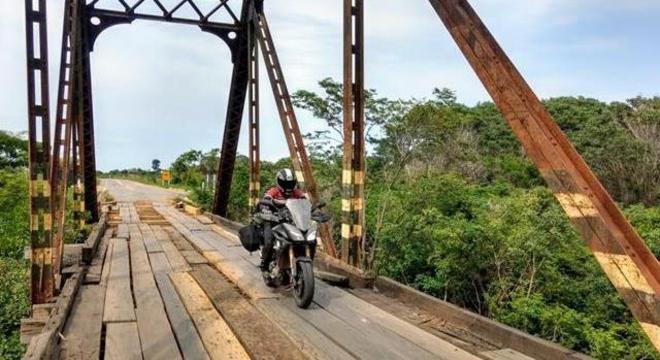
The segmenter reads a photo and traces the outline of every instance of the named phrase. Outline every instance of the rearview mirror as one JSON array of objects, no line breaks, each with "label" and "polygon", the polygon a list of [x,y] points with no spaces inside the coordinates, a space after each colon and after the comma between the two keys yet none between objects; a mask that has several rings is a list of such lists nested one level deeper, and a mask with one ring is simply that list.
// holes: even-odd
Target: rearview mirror
[{"label": "rearview mirror", "polygon": [[323,201],[321,201],[312,207],[312,211],[317,211],[315,210],[321,209],[327,206],[327,204]]},{"label": "rearview mirror", "polygon": [[320,214],[314,215],[312,218],[313,220],[318,222],[319,223],[324,223],[329,222],[332,218],[331,216],[327,214],[322,213]]}]

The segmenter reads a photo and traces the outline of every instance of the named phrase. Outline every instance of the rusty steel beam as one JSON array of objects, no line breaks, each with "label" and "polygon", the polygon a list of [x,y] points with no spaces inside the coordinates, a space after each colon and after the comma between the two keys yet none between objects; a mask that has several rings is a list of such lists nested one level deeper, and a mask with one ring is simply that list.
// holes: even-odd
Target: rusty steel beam
[{"label": "rusty steel beam", "polygon": [[[313,202],[320,202],[320,196],[303,140],[287,86],[271,34],[266,17],[263,11],[259,11],[254,21],[261,50],[282,125],[296,176],[301,185],[309,195]],[[336,257],[336,251],[328,224],[323,224],[320,228],[320,234],[325,251],[332,257]]]},{"label": "rusty steel beam", "polygon": [[261,184],[260,177],[260,134],[259,132],[260,126],[259,122],[260,118],[259,95],[259,47],[255,46],[256,38],[254,23],[249,23],[249,39],[250,43],[249,68],[248,103],[249,109],[249,156],[249,206],[251,211],[256,206],[259,200]]},{"label": "rusty steel beam", "polygon": [[77,43],[79,47],[78,52],[80,68],[78,73],[80,86],[76,94],[80,114],[79,118],[79,149],[81,173],[82,179],[77,180],[77,187],[84,195],[84,203],[77,205],[81,213],[89,213],[89,222],[94,223],[99,222],[99,213],[96,171],[96,156],[94,126],[93,98],[92,93],[91,66],[90,55],[93,47],[88,40],[91,35],[91,16],[88,12],[88,7],[80,1],[79,15],[80,39]]},{"label": "rusty steel beam", "polygon": [[[224,132],[214,198],[213,213],[226,217],[228,209],[233,175],[241,126],[249,81],[249,45],[247,30],[248,17],[252,1],[245,0],[241,16],[241,29],[235,32],[236,37],[230,44],[234,65],[229,96],[229,101],[227,109],[227,114]],[[211,32],[211,28],[202,30]]]},{"label": "rusty steel beam", "polygon": [[50,134],[48,61],[47,28],[47,15],[46,0],[25,0],[27,72],[28,119],[29,184],[30,238],[31,251],[30,288],[30,296],[32,304],[40,304],[48,302],[54,294],[54,275],[52,267],[52,225],[51,208],[52,204],[50,178]]},{"label": "rusty steel beam", "polygon": [[343,101],[343,139],[342,206],[342,260],[350,265],[366,267],[365,258],[365,234],[364,191],[365,169],[365,136],[364,73],[364,0],[344,0],[343,17],[344,22],[343,51],[344,60]]},{"label": "rusty steel beam", "polygon": [[[116,17],[122,17],[134,19],[153,20],[176,23],[196,25],[202,25],[229,28],[238,30],[237,26],[241,21],[233,9],[229,5],[229,0],[215,0],[216,5],[205,11],[199,10],[206,7],[210,0],[183,0],[174,5],[162,2],[162,0],[140,0],[129,5],[123,0],[107,0],[103,2],[96,1],[89,2],[87,6],[92,16],[99,16],[110,15]],[[226,21],[217,21],[213,20],[213,16],[218,16],[221,12],[226,15],[232,20]],[[186,3],[195,11],[195,16],[189,16],[184,13]],[[151,9],[147,8],[150,5],[156,5],[159,9],[161,13],[154,13]],[[205,6],[199,6],[201,2]],[[123,9],[116,9],[123,6]],[[109,6],[114,3],[115,6]]]},{"label": "rusty steel beam", "polygon": [[536,165],[575,227],[592,251],[603,270],[624,300],[656,348],[660,350],[660,264],[617,206],[613,200],[548,112],[475,12],[466,0],[429,0],[435,10],[499,108],[515,134],[519,138],[529,157]]},{"label": "rusty steel beam", "polygon": [[71,162],[72,167],[71,176],[74,180],[73,207],[73,217],[79,229],[83,229],[86,225],[85,208],[85,204],[84,199],[85,199],[82,170],[79,153],[80,153],[80,127],[77,121],[73,123],[72,140]]},{"label": "rusty steel beam", "polygon": [[79,27],[77,23],[78,15],[78,0],[66,0],[65,5],[65,15],[63,23],[62,46],[55,125],[55,133],[51,163],[51,183],[53,194],[53,208],[52,217],[55,224],[53,239],[53,271],[56,277],[60,274],[63,251],[66,217],[66,207],[69,171],[69,165],[73,132],[73,125],[80,115],[76,108],[77,103],[74,98],[77,89],[80,85],[77,73],[78,59],[77,43],[79,39]]}]

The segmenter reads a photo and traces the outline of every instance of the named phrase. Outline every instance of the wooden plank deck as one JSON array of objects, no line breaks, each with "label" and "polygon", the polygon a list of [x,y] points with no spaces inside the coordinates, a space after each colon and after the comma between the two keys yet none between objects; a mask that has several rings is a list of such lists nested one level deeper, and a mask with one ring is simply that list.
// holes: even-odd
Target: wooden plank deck
[{"label": "wooden plank deck", "polygon": [[216,310],[204,291],[188,273],[171,273],[170,277],[185,306],[192,318],[206,348],[212,358],[223,359],[249,359],[247,353],[225,321]]},{"label": "wooden plank deck", "polygon": [[106,323],[136,321],[133,299],[131,290],[130,267],[129,253],[127,240],[122,238],[111,238],[112,248],[112,257],[110,265],[109,276],[105,301],[103,321]]},{"label": "wooden plank deck", "polygon": [[121,323],[114,323],[108,324],[106,328],[105,349],[104,359],[109,360],[140,360],[143,358],[141,352],[140,340],[138,334],[138,330],[136,322],[125,322]]},{"label": "wooden plank deck", "polygon": [[[114,230],[121,228],[122,237],[107,238],[101,245],[92,266],[95,282],[84,286],[78,295],[64,335],[61,354],[64,359],[88,359],[103,357],[107,359],[360,359],[452,359],[504,358],[516,355],[508,351],[490,348],[471,353],[346,291],[318,281],[314,304],[307,310],[298,309],[289,293],[265,286],[258,270],[259,255],[247,253],[238,243],[234,232],[214,224],[202,223],[170,207],[140,204],[137,211],[133,204],[123,203],[119,208],[122,221]],[[144,219],[154,219],[156,211],[169,225],[142,223],[139,214],[150,214]]]},{"label": "wooden plank deck", "polygon": [[[419,328],[389,314],[343,290],[318,282],[314,305],[309,310],[299,310],[289,295],[274,290],[265,286],[257,271],[258,257],[237,246],[233,232],[213,225],[212,231],[200,230],[193,233],[206,243],[212,246],[216,251],[202,252],[205,258],[239,288],[274,322],[282,322],[285,317],[290,326],[285,327],[292,340],[299,343],[299,347],[308,350],[307,356],[324,358],[332,353],[333,358],[341,358],[343,352],[349,357],[388,359],[473,359],[477,357]],[[172,216],[172,210],[166,210],[172,220],[179,216]],[[342,352],[330,343],[341,344]],[[306,326],[305,322],[313,327]]]}]

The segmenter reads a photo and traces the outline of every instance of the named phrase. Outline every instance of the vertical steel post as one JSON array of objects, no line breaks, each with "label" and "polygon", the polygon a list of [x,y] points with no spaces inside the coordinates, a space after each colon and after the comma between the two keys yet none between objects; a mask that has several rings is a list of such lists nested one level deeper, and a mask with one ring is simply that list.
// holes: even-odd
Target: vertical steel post
[{"label": "vertical steel post", "polygon": [[51,234],[52,226],[51,208],[50,161],[50,136],[49,101],[47,27],[47,17],[46,0],[25,0],[27,65],[29,162],[30,226],[31,258],[30,292],[32,304],[46,303],[54,294],[54,279],[52,265],[53,246]]},{"label": "vertical steel post", "polygon": [[80,132],[81,127],[78,120],[72,124],[73,133],[72,140],[71,164],[73,168],[71,172],[73,176],[74,182],[73,187],[74,185],[73,202],[74,203],[73,216],[79,229],[83,229],[86,223],[85,214],[85,200],[83,182],[83,177],[81,163],[79,153],[80,155],[81,136]]},{"label": "vertical steel post", "polygon": [[249,189],[250,193],[249,204],[251,210],[255,207],[260,197],[260,164],[259,123],[260,119],[259,96],[259,48],[256,44],[256,34],[254,24],[250,23],[248,26],[249,30],[249,39],[250,43],[249,47],[250,51],[249,68],[249,86],[248,90],[249,106],[249,174]]},{"label": "vertical steel post", "polygon": [[87,13],[87,6],[85,1],[79,1],[78,17],[79,35],[79,39],[78,43],[79,49],[80,70],[79,74],[80,78],[79,82],[80,86],[77,96],[81,113],[79,131],[79,139],[80,145],[79,150],[82,179],[78,179],[80,191],[84,193],[84,204],[75,205],[84,213],[89,212],[89,221],[93,223],[98,222],[99,218],[99,212],[97,188],[95,148],[94,121],[90,55],[92,48],[92,44],[90,40],[90,17]]},{"label": "vertical steel post", "polygon": [[247,31],[248,26],[249,2],[244,2],[241,18],[241,30],[236,33],[235,44],[232,48],[232,58],[234,63],[225,126],[218,170],[218,175],[215,186],[213,213],[222,216],[227,216],[233,175],[239,138],[249,81],[249,41]]},{"label": "vertical steel post", "polygon": [[[320,198],[309,159],[305,147],[291,99],[266,18],[264,12],[259,12],[255,20],[255,25],[264,61],[282,125],[296,176],[301,185],[308,193],[312,201],[318,202]],[[328,223],[320,226],[320,234],[326,254],[336,258],[336,251]]]},{"label": "vertical steel post", "polygon": [[77,90],[80,86],[78,73],[79,63],[77,47],[78,36],[77,18],[78,14],[78,0],[66,0],[65,5],[65,14],[63,24],[61,61],[60,66],[60,76],[58,86],[58,97],[55,124],[55,132],[51,170],[51,182],[53,194],[53,210],[52,217],[55,223],[55,230],[53,240],[54,247],[53,260],[53,270],[55,277],[59,275],[63,250],[66,216],[66,206],[71,148],[73,133],[73,126],[80,114],[76,108],[77,103],[74,98]]},{"label": "vertical steel post", "polygon": [[344,53],[343,110],[343,126],[344,132],[342,186],[342,260],[353,266],[364,266],[365,244],[364,224],[365,220],[364,209],[365,145],[364,72],[364,0],[344,0],[344,26],[343,49]]}]

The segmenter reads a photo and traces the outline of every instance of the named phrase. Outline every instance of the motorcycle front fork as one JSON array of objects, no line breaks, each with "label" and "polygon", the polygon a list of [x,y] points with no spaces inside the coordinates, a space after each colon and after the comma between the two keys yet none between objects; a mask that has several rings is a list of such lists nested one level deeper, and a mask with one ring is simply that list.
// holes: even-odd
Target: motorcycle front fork
[{"label": "motorcycle front fork", "polygon": [[[293,246],[289,246],[289,263],[291,267],[291,272],[295,280],[297,269],[295,261],[296,259],[294,251]],[[305,255],[306,257],[311,259],[311,252],[310,247],[309,245],[305,245]]]}]

